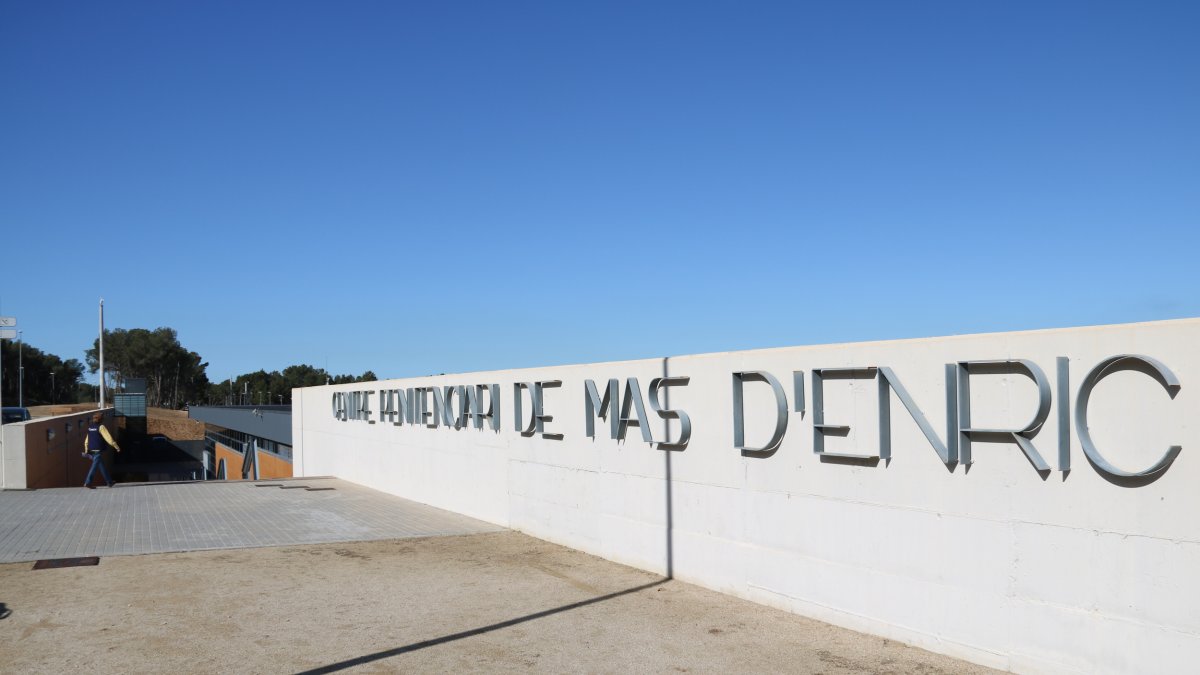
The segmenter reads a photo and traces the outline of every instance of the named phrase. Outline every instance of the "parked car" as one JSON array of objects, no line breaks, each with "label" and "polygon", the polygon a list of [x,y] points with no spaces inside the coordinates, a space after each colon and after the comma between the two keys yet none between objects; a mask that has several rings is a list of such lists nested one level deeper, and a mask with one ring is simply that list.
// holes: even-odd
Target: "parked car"
[{"label": "parked car", "polygon": [[27,421],[32,418],[28,409],[23,407],[3,407],[0,411],[0,417],[2,417],[2,424]]}]

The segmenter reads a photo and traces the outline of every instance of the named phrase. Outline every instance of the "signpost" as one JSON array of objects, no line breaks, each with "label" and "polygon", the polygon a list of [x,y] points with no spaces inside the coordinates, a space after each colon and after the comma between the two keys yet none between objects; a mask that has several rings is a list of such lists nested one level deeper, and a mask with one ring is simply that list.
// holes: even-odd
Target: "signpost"
[{"label": "signpost", "polygon": [[[17,339],[17,331],[15,328],[17,321],[15,317],[0,317],[0,340],[7,339]],[[2,357],[0,357],[0,382],[2,382]],[[2,386],[0,386],[0,409],[2,409]],[[3,435],[0,431],[0,443],[3,443]],[[0,350],[1,355],[3,350]],[[1,425],[3,420],[0,420]]]}]

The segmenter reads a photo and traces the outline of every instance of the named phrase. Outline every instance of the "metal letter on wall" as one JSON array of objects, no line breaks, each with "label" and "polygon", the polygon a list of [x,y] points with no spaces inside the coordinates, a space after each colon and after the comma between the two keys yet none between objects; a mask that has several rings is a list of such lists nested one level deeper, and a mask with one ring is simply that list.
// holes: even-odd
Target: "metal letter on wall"
[{"label": "metal letter on wall", "polygon": [[343,396],[341,392],[333,392],[331,397],[332,401],[332,411],[334,418],[340,421],[345,421],[345,404]]},{"label": "metal letter on wall", "polygon": [[466,400],[465,387],[461,385],[448,385],[443,388],[443,398],[444,406],[442,419],[445,425],[459,431],[466,425]]},{"label": "metal letter on wall", "polygon": [[400,405],[403,415],[403,421],[408,424],[412,425],[421,423],[422,395],[419,388],[406,388],[404,395]]},{"label": "metal letter on wall", "polygon": [[805,414],[805,391],[804,372],[801,370],[793,371],[794,407],[794,411],[801,413],[801,418]]},{"label": "metal letter on wall", "polygon": [[1057,410],[1059,470],[1065,472],[1069,471],[1071,467],[1070,458],[1070,419],[1069,396],[1069,357],[1057,357]]},{"label": "metal letter on wall", "polygon": [[629,426],[637,426],[640,430],[643,441],[653,444],[654,443],[649,427],[644,403],[641,395],[639,382],[636,377],[627,378],[619,421],[617,438],[622,441],[624,440]]},{"label": "metal letter on wall", "polygon": [[[823,382],[827,379],[874,379],[878,370],[874,366],[863,368],[837,368],[815,369],[811,370],[812,382],[812,415],[814,434],[814,454],[847,459],[872,459],[877,457],[885,459],[890,458],[890,443],[886,445],[882,444],[878,455],[867,455],[831,453],[825,451],[825,435],[845,436],[849,434],[851,428],[847,425],[838,425],[826,424],[823,397]],[[881,419],[880,429],[882,434],[886,424],[885,407],[881,405],[880,411]]]},{"label": "metal letter on wall", "polygon": [[[962,463],[969,466],[973,462],[972,451],[972,440],[1016,443],[1037,471],[1047,473],[1052,470],[1031,442],[1049,416],[1051,404],[1051,391],[1049,382],[1044,372],[1032,361],[1021,359],[1009,360],[963,361],[958,363],[958,419],[960,438],[959,458]],[[1014,374],[1025,375],[1034,381],[1038,389],[1038,406],[1031,421],[1021,429],[984,429],[971,427],[970,374]]]},{"label": "metal letter on wall", "polygon": [[613,440],[617,439],[618,435],[619,417],[617,410],[619,403],[619,380],[614,378],[608,380],[603,400],[599,395],[594,380],[585,380],[585,430],[588,437],[595,438],[595,417],[607,417],[610,424],[610,433]]},{"label": "metal letter on wall", "polygon": [[1181,446],[1176,445],[1170,446],[1164,455],[1150,467],[1141,471],[1125,471],[1107,461],[1094,444],[1088,426],[1088,405],[1092,391],[1103,378],[1112,373],[1125,370],[1134,370],[1146,374],[1163,386],[1170,398],[1174,399],[1181,387],[1179,380],[1164,364],[1150,357],[1139,355],[1119,355],[1108,358],[1095,366],[1084,379],[1077,394],[1075,418],[1076,422],[1076,432],[1086,456],[1097,469],[1114,477],[1127,478],[1156,478],[1168,469],[1181,451]]},{"label": "metal letter on wall", "polygon": [[[524,436],[539,434],[544,438],[561,441],[562,435],[555,433],[546,433],[545,424],[553,421],[553,416],[545,414],[544,407],[544,389],[560,387],[562,382],[558,380],[532,382],[520,382],[514,383],[514,397],[515,429]],[[522,399],[522,390],[528,391],[532,409],[528,425],[524,427],[524,419]]]},{"label": "metal letter on wall", "polygon": [[655,378],[651,381],[649,389],[649,398],[650,408],[665,420],[676,419],[680,421],[680,437],[672,443],[664,429],[664,441],[657,444],[657,448],[663,450],[684,450],[689,443],[691,432],[691,425],[690,418],[687,413],[681,410],[664,410],[660,402],[659,393],[661,388],[676,386],[686,386],[691,379],[686,376],[679,376],[675,377],[663,377]]},{"label": "metal letter on wall", "polygon": [[[467,388],[469,416],[477,430],[482,430],[485,419],[489,420],[492,431],[499,431],[500,427],[499,400],[499,384],[477,385]],[[482,402],[485,391],[488,391],[488,407],[485,413],[483,409]]]},{"label": "metal letter on wall", "polygon": [[429,387],[425,388],[430,394],[432,402],[432,422],[426,426],[430,428],[436,428],[443,423],[446,408],[446,404],[441,387],[434,385]]},{"label": "metal letter on wall", "polygon": [[[532,435],[535,431],[537,423],[536,390],[531,382],[515,382],[513,386],[514,404],[514,429],[523,435]],[[528,426],[525,427],[523,409],[523,396],[522,391],[528,391],[533,409]]]},{"label": "metal letter on wall", "polygon": [[393,421],[395,415],[394,390],[388,389],[379,389],[379,420],[381,423]]},{"label": "metal letter on wall", "polygon": [[946,364],[945,369],[946,410],[947,428],[945,442],[938,438],[931,425],[891,368],[879,367],[879,409],[880,457],[891,458],[890,398],[889,389],[895,392],[909,414],[937,453],[942,462],[952,469],[957,464],[959,457],[958,440],[956,367],[952,364]]},{"label": "metal letter on wall", "polygon": [[430,390],[426,387],[415,387],[417,407],[416,408],[417,423],[424,425],[430,428],[436,428],[437,422],[436,410],[430,410],[429,403],[429,398]]},{"label": "metal letter on wall", "polygon": [[560,440],[563,438],[562,434],[546,432],[545,425],[553,421],[554,417],[545,413],[546,389],[557,388],[562,386],[561,380],[547,380],[535,382],[535,387],[537,394],[534,413],[537,421],[535,431],[545,439]]},{"label": "metal letter on wall", "polygon": [[[788,412],[786,395],[779,381],[766,371],[746,371],[732,373],[733,414],[734,422],[734,444],[741,452],[742,456],[767,457],[773,455],[777,450],[782,440],[788,424]],[[776,405],[776,426],[770,439],[763,447],[755,448],[747,447],[745,443],[745,430],[743,396],[743,386],[746,381],[752,382],[756,381],[768,383],[772,390]],[[814,404],[816,399],[814,392]]]},{"label": "metal letter on wall", "polygon": [[359,393],[361,404],[360,411],[361,415],[360,419],[367,421],[370,424],[376,424],[375,420],[371,419],[371,413],[370,398],[376,393],[373,391],[363,391]]}]

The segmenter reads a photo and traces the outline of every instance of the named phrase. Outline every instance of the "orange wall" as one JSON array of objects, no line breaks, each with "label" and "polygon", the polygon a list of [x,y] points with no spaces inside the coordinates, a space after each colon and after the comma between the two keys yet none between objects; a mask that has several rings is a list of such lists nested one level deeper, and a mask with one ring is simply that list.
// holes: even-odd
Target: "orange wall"
[{"label": "orange wall", "polygon": [[220,443],[215,443],[214,470],[218,467],[221,460],[225,460],[226,475],[226,479],[231,480],[240,480],[242,477],[241,473],[243,462],[243,455]]},{"label": "orange wall", "polygon": [[259,479],[285,478],[289,478],[293,476],[292,463],[276,455],[266,452],[258,452],[257,456],[257,460],[259,464]]},{"label": "orange wall", "polygon": [[[257,452],[257,458],[259,469],[259,479],[267,479],[292,477],[292,463],[268,452]],[[243,456],[230,448],[220,443],[215,443],[215,456],[214,461],[218,463],[223,459],[226,464],[226,480],[242,480],[241,471]]]}]

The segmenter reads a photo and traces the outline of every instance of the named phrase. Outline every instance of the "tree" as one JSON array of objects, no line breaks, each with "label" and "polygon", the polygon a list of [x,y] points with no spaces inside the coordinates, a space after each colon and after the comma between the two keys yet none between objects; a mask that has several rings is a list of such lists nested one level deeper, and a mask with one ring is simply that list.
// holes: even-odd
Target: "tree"
[{"label": "tree", "polygon": [[372,371],[368,370],[362,375],[357,377],[350,375],[339,375],[332,378],[332,384],[346,384],[358,382],[377,381],[377,377]]},{"label": "tree", "polygon": [[371,370],[359,376],[345,375],[330,376],[325,370],[305,364],[287,366],[282,372],[261,370],[237,376],[222,382],[209,385],[206,400],[210,405],[244,405],[291,404],[291,390],[297,388],[378,380]]},{"label": "tree", "polygon": [[24,366],[23,398],[26,406],[52,403],[77,402],[77,386],[83,374],[83,364],[75,359],[63,360],[58,356],[44,352],[28,343],[21,345],[9,340],[0,340],[0,356],[3,360],[3,380],[0,384],[5,405],[17,405],[21,387],[20,364]]},{"label": "tree", "polygon": [[[208,391],[209,384],[206,372],[207,365],[197,353],[187,350],[180,344],[176,331],[166,326],[151,331],[144,329],[117,329],[105,331],[105,381],[120,387],[128,378],[145,378],[147,385],[147,406],[179,408],[187,401],[202,400]],[[89,372],[97,372],[98,368],[98,339],[86,353]]]}]

